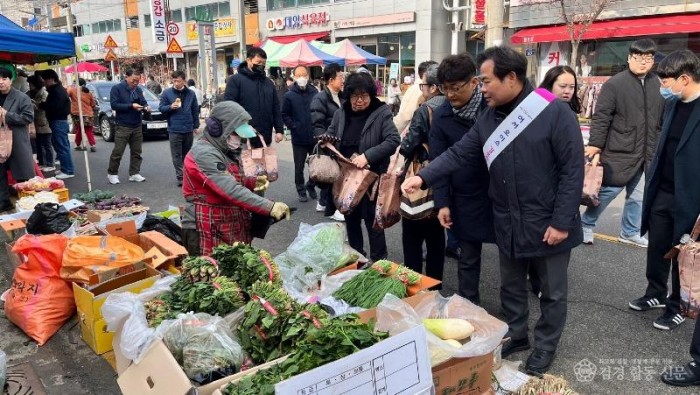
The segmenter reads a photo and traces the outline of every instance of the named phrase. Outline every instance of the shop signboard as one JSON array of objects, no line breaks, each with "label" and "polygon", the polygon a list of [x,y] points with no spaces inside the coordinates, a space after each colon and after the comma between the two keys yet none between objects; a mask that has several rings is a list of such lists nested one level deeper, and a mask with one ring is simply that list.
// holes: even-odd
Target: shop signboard
[{"label": "shop signboard", "polygon": [[164,6],[164,0],[150,0],[151,17],[152,21],[153,37],[154,43],[159,44],[167,44],[167,35],[166,18]]},{"label": "shop signboard", "polygon": [[366,17],[338,20],[333,22],[333,29],[355,28],[369,26],[388,25],[413,22],[415,21],[415,12],[405,12],[403,13]]},{"label": "shop signboard", "polygon": [[397,63],[391,63],[390,68],[390,74],[389,78],[392,79],[396,79],[398,78],[399,68],[399,64]]},{"label": "shop signboard", "polygon": [[291,29],[300,29],[304,27],[323,26],[327,25],[330,21],[330,14],[327,12],[319,12],[315,13],[299,14],[289,16],[266,19],[266,27],[268,31]]},{"label": "shop signboard", "polygon": [[[214,22],[214,34],[216,38],[233,37],[236,35],[236,26],[234,18],[220,18]],[[187,38],[190,41],[195,41],[199,39],[198,32],[197,22],[187,22],[186,26]],[[209,35],[210,34],[209,28],[205,28],[205,34]]]},{"label": "shop signboard", "polygon": [[570,53],[569,46],[565,43],[554,42],[550,43],[540,43],[540,58],[538,72],[538,81],[541,81],[544,77],[545,73],[554,67],[561,65],[568,65]]},{"label": "shop signboard", "polygon": [[471,28],[478,28],[483,27],[486,23],[486,0],[472,0],[472,15]]}]

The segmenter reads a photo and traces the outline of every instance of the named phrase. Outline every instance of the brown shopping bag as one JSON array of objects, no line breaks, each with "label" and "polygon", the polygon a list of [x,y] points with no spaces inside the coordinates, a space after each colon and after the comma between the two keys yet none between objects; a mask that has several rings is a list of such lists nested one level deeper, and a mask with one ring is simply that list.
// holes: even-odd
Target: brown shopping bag
[{"label": "brown shopping bag", "polygon": [[13,138],[12,131],[3,121],[0,125],[0,163],[4,163],[8,160],[11,155],[12,151]]},{"label": "brown shopping bag", "polygon": [[403,171],[404,159],[399,153],[400,147],[397,147],[395,154],[391,157],[388,171],[380,176],[376,207],[373,228],[378,230],[387,229],[400,221],[401,217],[400,205],[401,189],[400,191],[401,175]]},{"label": "brown shopping bag", "polygon": [[320,142],[315,145],[312,155],[307,158],[307,162],[309,169],[309,178],[316,183],[325,184],[332,184],[340,175],[340,168],[337,162],[330,155],[320,154]]},{"label": "brown shopping bag", "polygon": [[681,240],[681,245],[677,247],[679,250],[678,257],[680,277],[681,309],[683,314],[688,317],[693,319],[697,318],[700,311],[700,242],[697,241],[700,234],[700,216],[699,216],[690,235],[685,234]]},{"label": "brown shopping bag", "polygon": [[368,169],[358,169],[350,160],[346,158],[331,144],[325,144],[324,147],[330,150],[337,156],[340,169],[340,175],[333,184],[332,192],[336,208],[344,215],[350,214],[359,203],[367,192],[369,188],[377,179],[378,175]]},{"label": "brown shopping bag", "polygon": [[262,148],[251,148],[250,139],[247,140],[247,147],[249,148],[241,153],[244,175],[250,177],[267,176],[269,182],[277,181],[278,175],[278,169],[276,149],[267,146],[262,136],[258,134],[258,136],[263,146]]},{"label": "brown shopping bag", "polygon": [[585,165],[584,182],[582,194],[581,204],[590,207],[597,207],[600,203],[599,194],[602,184],[604,172],[603,168],[600,164],[600,155],[596,154],[591,161],[587,161]]}]

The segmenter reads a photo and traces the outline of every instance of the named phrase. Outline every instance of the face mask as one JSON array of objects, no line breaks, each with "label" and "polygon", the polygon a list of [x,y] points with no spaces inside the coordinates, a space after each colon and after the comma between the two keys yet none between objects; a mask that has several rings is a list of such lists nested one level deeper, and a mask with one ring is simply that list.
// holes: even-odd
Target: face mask
[{"label": "face mask", "polygon": [[671,86],[667,88],[662,86],[661,88],[660,86],[660,93],[662,97],[666,100],[672,99],[673,100],[677,100],[681,98],[681,96],[683,89],[682,90],[678,92],[674,92],[672,88],[673,88],[678,81],[677,79]]},{"label": "face mask", "polygon": [[254,73],[263,74],[265,73],[265,66],[263,65],[253,65],[252,69]]},{"label": "face mask", "polygon": [[298,77],[296,80],[297,85],[302,88],[306,87],[308,83],[308,78],[304,77]]},{"label": "face mask", "polygon": [[240,148],[241,144],[241,138],[236,134],[234,133],[229,136],[227,140],[227,144],[228,148],[232,150],[236,150]]}]

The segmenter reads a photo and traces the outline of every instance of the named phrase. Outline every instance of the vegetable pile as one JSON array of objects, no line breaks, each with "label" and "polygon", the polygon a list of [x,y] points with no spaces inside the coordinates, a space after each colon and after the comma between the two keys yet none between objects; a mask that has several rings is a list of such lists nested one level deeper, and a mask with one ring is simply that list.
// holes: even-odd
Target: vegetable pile
[{"label": "vegetable pile", "polygon": [[101,200],[97,201],[92,204],[94,209],[99,210],[109,210],[125,208],[133,207],[141,205],[141,199],[137,197],[130,197],[124,194],[118,197],[113,197],[109,199]]},{"label": "vegetable pile", "polygon": [[54,178],[44,179],[37,176],[30,179],[24,182],[21,182],[13,185],[14,189],[19,192],[44,191],[49,191],[57,189],[64,188],[65,186],[64,182],[60,180]]},{"label": "vegetable pile", "polygon": [[87,204],[93,204],[97,202],[110,199],[114,197],[114,192],[110,191],[104,191],[96,189],[90,192],[84,193],[78,193],[74,195],[75,198]]},{"label": "vegetable pile", "polygon": [[376,307],[381,302],[385,295],[389,293],[401,298],[407,297],[407,285],[412,285],[420,282],[421,276],[416,272],[404,267],[385,260],[379,260],[368,269],[359,274],[343,284],[340,288],[333,293],[333,296],[346,302],[350,305],[368,309]]},{"label": "vegetable pile", "polygon": [[267,251],[258,249],[243,243],[237,242],[232,245],[221,245],[214,248],[212,256],[219,264],[219,270],[222,275],[229,277],[235,281],[245,290],[250,289],[253,284],[259,280],[272,282],[276,284],[281,284],[279,269],[272,257]]}]

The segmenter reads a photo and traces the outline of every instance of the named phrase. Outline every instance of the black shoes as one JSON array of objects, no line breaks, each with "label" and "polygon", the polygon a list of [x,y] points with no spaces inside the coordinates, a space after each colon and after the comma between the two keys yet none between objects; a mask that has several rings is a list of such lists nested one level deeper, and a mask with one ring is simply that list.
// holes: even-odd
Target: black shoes
[{"label": "black shoes", "polygon": [[314,186],[307,186],[306,189],[310,198],[313,200],[317,200],[318,198],[318,196]]},{"label": "black shoes", "polygon": [[658,298],[643,296],[628,303],[629,308],[638,311],[644,311],[649,310],[655,308],[664,308],[666,305],[666,298]]},{"label": "black shoes", "polygon": [[461,259],[461,248],[457,247],[459,248],[453,249],[449,247],[445,249],[445,256],[450,258],[457,259],[457,260]]},{"label": "black shoes", "polygon": [[540,349],[535,349],[532,353],[527,360],[525,368],[526,373],[540,376],[548,371],[554,359],[555,355],[555,351],[548,351]]},{"label": "black shoes", "polygon": [[505,358],[514,353],[527,350],[531,347],[530,346],[528,338],[521,339],[512,339],[505,344],[502,349],[501,354],[503,358]]},{"label": "black shoes", "polygon": [[700,367],[697,363],[693,361],[682,367],[670,367],[662,374],[661,379],[663,382],[670,385],[683,387],[700,385]]},{"label": "black shoes", "polygon": [[308,198],[306,194],[306,192],[299,192],[299,197],[298,195],[299,202],[306,203],[304,202],[308,202]]}]

